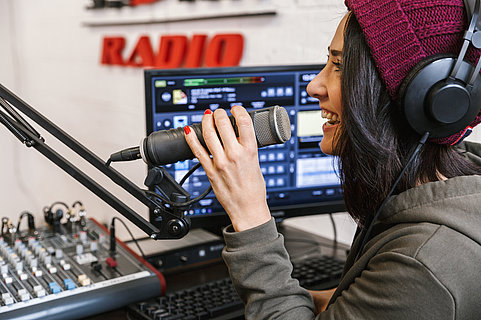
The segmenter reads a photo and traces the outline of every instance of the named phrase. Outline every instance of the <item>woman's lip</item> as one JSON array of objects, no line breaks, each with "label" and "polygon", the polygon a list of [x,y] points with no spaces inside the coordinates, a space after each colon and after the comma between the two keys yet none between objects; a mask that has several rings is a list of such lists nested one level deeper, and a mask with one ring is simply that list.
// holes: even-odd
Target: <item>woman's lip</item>
[{"label": "woman's lip", "polygon": [[320,108],[322,112],[323,110],[330,113],[338,115],[336,112],[332,111],[327,108],[322,107]]},{"label": "woman's lip", "polygon": [[331,125],[327,125],[327,122],[323,124],[322,128],[323,132],[329,131],[333,129],[336,129],[339,124]]}]

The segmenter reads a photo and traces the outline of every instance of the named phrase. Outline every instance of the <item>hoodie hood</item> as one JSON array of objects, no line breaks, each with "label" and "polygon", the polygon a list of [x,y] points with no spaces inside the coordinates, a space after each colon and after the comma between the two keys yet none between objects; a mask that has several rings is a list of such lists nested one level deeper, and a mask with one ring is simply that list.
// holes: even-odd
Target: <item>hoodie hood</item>
[{"label": "hoodie hood", "polygon": [[[463,234],[471,239],[481,245],[481,176],[476,175],[474,176],[461,176],[442,181],[427,183],[408,190],[398,195],[391,197],[382,212],[378,223],[383,224],[420,223],[424,222],[444,225]],[[481,166],[481,145],[470,142],[466,142],[459,145],[461,152],[468,158],[475,163]]]}]

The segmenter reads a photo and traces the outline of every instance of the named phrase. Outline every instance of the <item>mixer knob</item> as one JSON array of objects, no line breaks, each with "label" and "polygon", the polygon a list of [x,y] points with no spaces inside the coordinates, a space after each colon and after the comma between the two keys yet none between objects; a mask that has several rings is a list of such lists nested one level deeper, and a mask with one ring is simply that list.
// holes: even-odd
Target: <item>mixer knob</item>
[{"label": "mixer knob", "polygon": [[20,260],[17,255],[16,253],[10,253],[9,258],[10,263],[14,265],[15,265],[16,262]]},{"label": "mixer knob", "polygon": [[38,243],[35,247],[35,253],[38,255],[42,254],[41,253],[46,251],[45,248],[41,247],[40,243],[39,245]]},{"label": "mixer knob", "polygon": [[24,245],[20,253],[24,258],[27,257],[27,256],[32,254],[32,252],[26,247]]},{"label": "mixer knob", "polygon": [[18,261],[17,263],[16,261],[15,268],[17,271],[23,270],[23,261]]},{"label": "mixer knob", "polygon": [[76,252],[78,256],[81,256],[83,252],[83,246],[82,244],[78,244],[76,247]]},{"label": "mixer knob", "polygon": [[92,252],[96,252],[98,250],[98,246],[97,241],[94,241],[90,243],[90,249]]},{"label": "mixer knob", "polygon": [[55,254],[56,259],[62,259],[63,255],[63,251],[60,249],[56,249]]},{"label": "mixer knob", "polygon": [[43,288],[42,290],[40,290],[36,292],[35,292],[37,297],[40,297],[38,298],[46,296],[46,292]]},{"label": "mixer knob", "polygon": [[30,249],[29,251],[27,247],[23,246],[20,250],[20,253],[22,257],[25,257],[27,254],[31,253]]},{"label": "mixer knob", "polygon": [[102,232],[99,236],[99,242],[100,244],[104,244],[106,240],[106,235],[103,233]]},{"label": "mixer knob", "polygon": [[33,257],[32,255],[30,258],[30,259],[29,263],[32,268],[35,267],[39,266],[38,265],[38,259]]},{"label": "mixer knob", "polygon": [[71,290],[76,288],[76,286],[74,282],[69,278],[65,278],[67,279],[64,279],[64,285],[67,290]]},{"label": "mixer knob", "polygon": [[51,274],[55,274],[57,272],[57,268],[56,267],[51,265],[52,264],[47,264],[46,267],[49,273]]},{"label": "mixer knob", "polygon": [[87,233],[85,231],[81,231],[79,234],[81,242],[84,244],[86,244],[87,240]]},{"label": "mixer knob", "polygon": [[61,289],[59,285],[55,282],[50,282],[49,285],[50,292],[53,294],[61,292]]},{"label": "mixer knob", "polygon": [[14,303],[13,299],[10,294],[11,293],[3,293],[2,296],[2,300],[5,305],[9,305]]},{"label": "mixer knob", "polygon": [[3,277],[5,284],[10,284],[14,281],[13,280],[12,278],[7,275],[9,274],[3,274]]},{"label": "mixer knob", "polygon": [[21,281],[24,281],[28,279],[28,274],[27,274],[22,271],[17,271],[18,276]]},{"label": "mixer knob", "polygon": [[33,245],[36,241],[37,240],[33,237],[29,237],[28,240],[28,246],[32,247]]},{"label": "mixer knob", "polygon": [[33,273],[36,278],[42,277],[43,275],[43,271],[39,269],[38,270],[35,266],[35,268],[32,268]]},{"label": "mixer knob", "polygon": [[33,289],[35,293],[35,296],[38,297],[42,297],[46,295],[46,291],[44,290],[42,286],[38,285],[33,288]]},{"label": "mixer knob", "polygon": [[91,284],[91,280],[84,274],[82,274],[78,276],[78,281],[82,286],[86,286]]}]

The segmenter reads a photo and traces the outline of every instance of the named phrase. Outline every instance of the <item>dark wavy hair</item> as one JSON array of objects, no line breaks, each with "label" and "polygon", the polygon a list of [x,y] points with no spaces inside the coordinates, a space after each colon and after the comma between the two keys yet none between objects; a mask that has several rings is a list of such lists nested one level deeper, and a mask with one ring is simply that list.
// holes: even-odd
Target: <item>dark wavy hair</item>
[{"label": "dark wavy hair", "polygon": [[[420,136],[410,128],[403,115],[397,102],[391,100],[381,80],[357,19],[351,14],[345,27],[341,82],[342,100],[342,120],[336,133],[337,142],[333,149],[339,157],[340,178],[347,210],[360,226],[366,226],[388,194],[391,187],[418,143]],[[422,183],[437,181],[443,176],[447,178],[466,175],[481,174],[481,169],[458,153],[455,147],[430,143],[426,143],[414,160],[396,188],[395,195]]]}]

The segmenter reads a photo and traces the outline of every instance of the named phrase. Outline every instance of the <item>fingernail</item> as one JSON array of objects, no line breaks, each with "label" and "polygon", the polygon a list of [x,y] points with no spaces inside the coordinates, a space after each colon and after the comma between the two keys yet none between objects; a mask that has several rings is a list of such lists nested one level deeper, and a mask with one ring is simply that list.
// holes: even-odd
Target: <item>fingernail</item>
[{"label": "fingernail", "polygon": [[209,109],[205,110],[205,113],[203,114],[210,114],[213,112]]},{"label": "fingernail", "polygon": [[190,127],[189,126],[185,126],[184,129],[185,134],[188,135],[191,131]]}]

